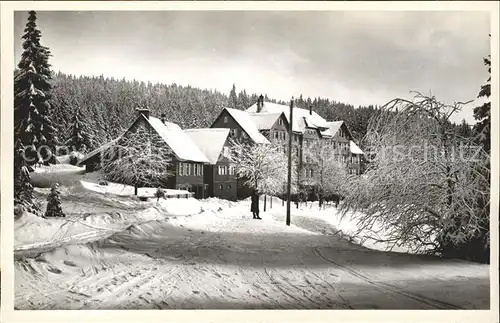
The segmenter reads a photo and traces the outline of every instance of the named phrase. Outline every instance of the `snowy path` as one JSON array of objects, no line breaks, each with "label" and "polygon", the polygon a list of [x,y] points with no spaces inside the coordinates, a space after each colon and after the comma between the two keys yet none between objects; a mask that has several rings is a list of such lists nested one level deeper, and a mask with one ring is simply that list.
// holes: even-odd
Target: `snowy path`
[{"label": "snowy path", "polygon": [[186,309],[210,308],[265,309],[296,308],[313,309],[426,309],[489,308],[489,266],[459,261],[447,261],[435,258],[377,251],[354,245],[334,234],[325,235],[293,226],[287,228],[281,220],[282,209],[280,205],[263,214],[262,221],[250,219],[245,202],[218,210],[210,210],[198,215],[186,217],[172,217],[131,226],[128,230],[116,233],[106,239],[81,245],[69,245],[51,250],[31,250],[29,257],[20,257],[16,262],[16,309]]}]

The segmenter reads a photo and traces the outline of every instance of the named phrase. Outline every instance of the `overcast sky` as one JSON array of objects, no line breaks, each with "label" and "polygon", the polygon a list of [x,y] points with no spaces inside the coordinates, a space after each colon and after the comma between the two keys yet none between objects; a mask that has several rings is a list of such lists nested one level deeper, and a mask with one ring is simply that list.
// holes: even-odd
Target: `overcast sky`
[{"label": "overcast sky", "polygon": [[[42,32],[42,43],[54,53],[50,61],[55,70],[78,75],[100,75],[167,83],[174,83],[218,90],[228,93],[234,82],[238,91],[244,88],[247,92],[266,93],[271,97],[287,101],[293,96],[319,96],[355,105],[382,104],[396,97],[409,97],[409,91],[432,92],[439,99],[448,103],[476,99],[480,86],[489,77],[481,59],[490,53],[489,43],[490,15],[486,12],[337,12],[204,11],[172,12],[39,12],[37,23]],[[18,11],[15,15],[15,57],[17,62],[22,51],[20,38],[26,23],[27,13]],[[465,119],[473,123],[472,108],[467,108],[455,120]]]}]

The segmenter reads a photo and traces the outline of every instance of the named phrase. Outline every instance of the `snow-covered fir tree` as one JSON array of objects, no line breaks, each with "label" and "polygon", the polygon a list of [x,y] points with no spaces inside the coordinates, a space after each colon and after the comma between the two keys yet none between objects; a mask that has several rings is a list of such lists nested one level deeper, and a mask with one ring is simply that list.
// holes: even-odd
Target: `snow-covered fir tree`
[{"label": "snow-covered fir tree", "polygon": [[27,166],[22,166],[19,170],[16,175],[14,195],[14,205],[21,208],[25,212],[29,212],[36,215],[41,216],[41,210],[39,205],[35,199],[33,192],[33,186],[31,185],[29,171]]},{"label": "snow-covered fir tree", "polygon": [[475,108],[474,111],[474,118],[478,121],[474,128],[479,135],[479,141],[484,147],[485,151],[489,153],[491,148],[490,149],[491,125],[491,103],[489,99],[491,92],[491,56],[486,57],[488,58],[484,58],[484,63],[488,68],[489,77],[486,84],[482,85],[479,93],[477,98],[484,98],[486,101],[482,105]]},{"label": "snow-covered fir tree", "polygon": [[60,193],[58,189],[59,188],[59,184],[58,183],[54,183],[51,188],[51,191],[48,196],[47,201],[48,201],[45,214],[44,217],[65,217],[65,215],[63,211],[61,206]]},{"label": "snow-covered fir tree", "polygon": [[88,127],[82,114],[81,109],[77,108],[75,111],[70,128],[70,134],[68,139],[66,140],[65,144],[71,151],[75,150],[79,152],[85,152],[91,148],[91,137],[88,131]]},{"label": "snow-covered fir tree", "polygon": [[14,122],[15,140],[20,139],[23,144],[26,148],[26,162],[30,165],[35,165],[41,158],[45,164],[51,163],[55,163],[55,157],[53,154],[55,147],[55,132],[50,117],[50,91],[52,87],[50,83],[51,75],[50,64],[47,62],[50,55],[49,49],[40,43],[41,33],[36,24],[36,12],[30,10],[27,24],[25,30],[25,34],[21,37],[24,41],[22,45],[24,50],[18,65],[19,69],[15,76],[14,85]]}]

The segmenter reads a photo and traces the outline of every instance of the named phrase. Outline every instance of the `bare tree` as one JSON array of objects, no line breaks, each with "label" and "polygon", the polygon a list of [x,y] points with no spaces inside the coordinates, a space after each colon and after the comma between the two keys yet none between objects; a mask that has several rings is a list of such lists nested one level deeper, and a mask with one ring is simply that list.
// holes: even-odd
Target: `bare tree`
[{"label": "bare tree", "polygon": [[[424,250],[440,253],[444,255],[453,253],[445,250],[455,250],[472,241],[478,242],[484,248],[489,246],[489,170],[487,164],[489,157],[481,147],[473,146],[474,138],[462,138],[457,135],[449,118],[466,103],[444,104],[431,97],[424,96],[417,93],[412,101],[401,99],[392,100],[383,107],[380,114],[371,120],[365,142],[369,150],[375,153],[366,173],[349,184],[347,197],[342,207],[344,214],[349,211],[362,211],[355,213],[359,227],[359,233],[364,232],[371,238],[389,243],[391,247],[404,245],[418,252]],[[468,252],[478,252],[477,248]]]},{"label": "bare tree", "polygon": [[329,142],[325,140],[318,140],[304,147],[304,156],[313,167],[313,173],[309,178],[305,179],[307,184],[315,187],[319,198],[319,206],[321,207],[325,197],[333,195],[339,196],[343,195],[348,176],[346,169],[340,161],[340,154],[336,154],[335,150]]},{"label": "bare tree", "polygon": [[102,170],[108,180],[134,186],[136,196],[138,192],[138,187],[144,186],[155,187],[164,185],[167,177],[172,175],[172,171],[170,170],[172,158],[172,151],[160,136],[154,131],[140,127],[134,132],[128,133],[117,141],[103,153],[102,164]]},{"label": "bare tree", "polygon": [[[283,146],[277,143],[263,144],[248,144],[237,141],[232,141],[231,158],[232,163],[234,163],[236,170],[238,176],[245,179],[245,185],[251,188],[255,188],[267,194],[272,194],[281,193],[287,180],[287,157],[283,150]],[[292,183],[296,181],[292,180]]]}]

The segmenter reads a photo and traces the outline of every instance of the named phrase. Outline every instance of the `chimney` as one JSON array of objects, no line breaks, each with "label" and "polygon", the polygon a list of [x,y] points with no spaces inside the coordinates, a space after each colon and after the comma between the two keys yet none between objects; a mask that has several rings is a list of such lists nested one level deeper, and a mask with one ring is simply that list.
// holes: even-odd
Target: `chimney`
[{"label": "chimney", "polygon": [[163,113],[162,112],[161,117],[160,119],[162,123],[165,123],[166,119],[166,115],[167,114]]},{"label": "chimney", "polygon": [[309,114],[312,115],[312,105],[310,105],[309,108]]},{"label": "chimney", "polygon": [[142,113],[144,115],[146,119],[149,119],[150,111],[147,107],[145,108],[136,108],[136,113],[138,118]]},{"label": "chimney", "polygon": [[264,102],[264,98],[262,94],[261,94],[258,99],[257,104],[257,113],[260,113],[262,110]]}]

